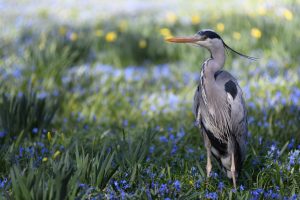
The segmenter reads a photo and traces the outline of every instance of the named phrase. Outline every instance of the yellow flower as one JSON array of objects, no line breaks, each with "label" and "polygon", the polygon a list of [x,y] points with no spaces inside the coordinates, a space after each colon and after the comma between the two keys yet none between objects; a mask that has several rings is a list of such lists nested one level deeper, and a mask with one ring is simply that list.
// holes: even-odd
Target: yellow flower
[{"label": "yellow flower", "polygon": [[139,41],[139,48],[143,49],[147,47],[147,44],[146,40],[142,39]]},{"label": "yellow flower", "polygon": [[285,8],[283,14],[286,20],[291,21],[293,18],[293,14],[290,10],[286,9]]},{"label": "yellow flower", "polygon": [[79,38],[78,37],[77,33],[72,32],[70,35],[70,39],[71,41],[75,41]]},{"label": "yellow flower", "polygon": [[160,34],[166,38],[171,37],[172,37],[171,31],[167,28],[164,28],[160,29]]},{"label": "yellow flower", "polygon": [[103,31],[99,29],[98,28],[95,32],[95,34],[97,37],[101,37],[103,35]]},{"label": "yellow flower", "polygon": [[48,159],[49,158],[45,157],[41,160],[44,162],[48,161]]},{"label": "yellow flower", "polygon": [[128,26],[128,22],[126,20],[122,20],[118,23],[120,24],[118,25],[121,32],[125,32],[127,30]]},{"label": "yellow flower", "polygon": [[59,28],[59,34],[61,35],[65,35],[66,31],[66,28],[62,26],[62,27]]},{"label": "yellow flower", "polygon": [[262,34],[260,30],[257,28],[253,28],[252,27],[251,32],[252,37],[257,38],[257,39],[261,38]]},{"label": "yellow flower", "polygon": [[114,32],[109,32],[107,33],[105,38],[107,42],[114,42],[117,38],[117,34]]},{"label": "yellow flower", "polygon": [[223,32],[225,28],[224,24],[222,23],[218,23],[216,27],[219,32]]},{"label": "yellow flower", "polygon": [[192,180],[190,180],[189,183],[190,185],[194,185],[194,181]]},{"label": "yellow flower", "polygon": [[201,20],[199,15],[194,15],[191,17],[191,21],[193,25],[195,25],[199,24]]},{"label": "yellow flower", "polygon": [[262,6],[258,8],[258,14],[262,16],[266,15],[266,11],[265,7]]},{"label": "yellow flower", "polygon": [[52,138],[50,131],[49,133],[48,131],[47,136],[49,142],[50,142]]},{"label": "yellow flower", "polygon": [[53,155],[53,159],[54,159],[60,155],[61,153],[58,149]]},{"label": "yellow flower", "polygon": [[166,18],[167,22],[172,24],[176,22],[177,18],[176,14],[172,12],[168,12],[166,15]]},{"label": "yellow flower", "polygon": [[237,40],[240,40],[241,36],[242,35],[238,32],[233,32],[233,38]]}]

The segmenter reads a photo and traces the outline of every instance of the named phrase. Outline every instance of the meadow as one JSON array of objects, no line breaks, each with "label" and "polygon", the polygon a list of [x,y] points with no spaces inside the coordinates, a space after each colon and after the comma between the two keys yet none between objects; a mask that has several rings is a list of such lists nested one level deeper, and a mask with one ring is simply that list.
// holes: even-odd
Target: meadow
[{"label": "meadow", "polygon": [[[80,6],[68,9],[66,21],[53,17],[53,10],[31,4],[24,12],[34,12],[34,16],[12,17],[12,4],[0,2],[1,20],[0,51],[0,199],[211,199],[300,199],[300,193],[300,34],[300,3],[296,1],[229,1],[232,3],[209,3],[203,6],[192,0],[189,6],[182,1],[176,1],[172,7],[153,2],[164,7],[159,9],[149,3],[142,6],[134,1],[139,7],[133,12],[107,11],[96,17],[91,15],[97,11],[89,13],[86,21],[80,21]],[[228,52],[225,68],[237,78],[243,90],[248,112],[248,148],[246,160],[235,191],[231,182],[221,170],[217,162],[213,159],[213,170],[211,178],[206,178],[206,153],[201,135],[192,112],[193,95],[199,81],[201,65],[209,55],[207,51],[187,45],[174,45],[164,41],[166,37],[192,35],[202,28],[210,28],[218,32],[229,46],[250,56],[258,57],[259,61],[250,61]],[[127,7],[135,7],[134,2]]]}]

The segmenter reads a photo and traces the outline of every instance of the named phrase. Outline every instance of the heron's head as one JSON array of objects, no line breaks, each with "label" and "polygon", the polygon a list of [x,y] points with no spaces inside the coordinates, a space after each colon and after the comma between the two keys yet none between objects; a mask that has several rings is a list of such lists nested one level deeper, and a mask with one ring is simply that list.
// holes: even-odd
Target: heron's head
[{"label": "heron's head", "polygon": [[186,37],[177,37],[167,38],[166,41],[176,43],[189,43],[194,45],[203,47],[209,50],[209,51],[213,51],[214,49],[225,48],[223,49],[228,49],[241,56],[252,60],[256,60],[256,58],[245,55],[236,51],[227,45],[223,40],[215,31],[208,29],[203,29],[205,30],[198,31],[194,36]]}]

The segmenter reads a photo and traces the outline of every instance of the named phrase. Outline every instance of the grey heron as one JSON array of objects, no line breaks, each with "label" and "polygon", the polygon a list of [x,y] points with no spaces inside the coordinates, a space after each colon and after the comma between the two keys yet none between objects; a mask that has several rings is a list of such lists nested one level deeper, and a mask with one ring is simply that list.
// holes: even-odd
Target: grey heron
[{"label": "grey heron", "polygon": [[247,113],[242,91],[237,81],[229,72],[222,70],[224,66],[226,57],[225,50],[228,49],[239,55],[248,59],[255,60],[256,58],[242,54],[229,47],[217,33],[212,30],[207,29],[197,32],[194,36],[188,37],[176,37],[165,39],[169,42],[182,43],[189,43],[197,46],[206,48],[210,52],[211,56],[202,65],[199,83],[194,96],[194,103],[193,110],[198,126],[201,127],[204,140],[204,144],[207,152],[207,166],[206,164],[207,175],[209,178],[212,168],[211,159],[211,155],[213,155],[227,174],[228,178],[232,179],[234,187],[236,189],[236,179],[242,167],[243,162],[245,158],[246,152],[247,122]]}]

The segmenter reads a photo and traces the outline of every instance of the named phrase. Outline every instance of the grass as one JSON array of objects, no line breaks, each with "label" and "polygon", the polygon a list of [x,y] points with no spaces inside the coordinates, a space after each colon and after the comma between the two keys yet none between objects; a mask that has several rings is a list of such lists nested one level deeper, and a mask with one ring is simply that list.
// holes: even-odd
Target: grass
[{"label": "grass", "polygon": [[[300,119],[299,44],[299,31],[295,28],[300,22],[298,15],[300,8],[298,3],[286,2],[279,7],[265,7],[265,12],[222,12],[211,18],[204,13],[199,23],[194,15],[170,15],[161,20],[150,18],[155,13],[119,16],[96,20],[93,24],[79,26],[52,24],[39,30],[21,27],[14,38],[0,38],[3,43],[0,53],[0,186],[0,199],[271,199],[298,199],[300,190],[300,141],[299,137]],[[201,64],[209,54],[205,51],[186,45],[173,45],[164,42],[164,38],[173,35],[192,35],[200,28],[209,27],[216,29],[230,46],[248,55],[261,58],[255,63],[228,53],[225,69],[237,76],[247,103],[249,127],[248,150],[243,170],[238,180],[238,190],[233,190],[232,183],[222,172],[214,160],[212,177],[207,179],[205,174],[206,154],[199,128],[194,126],[194,117],[191,110],[194,90],[197,84]]]}]

